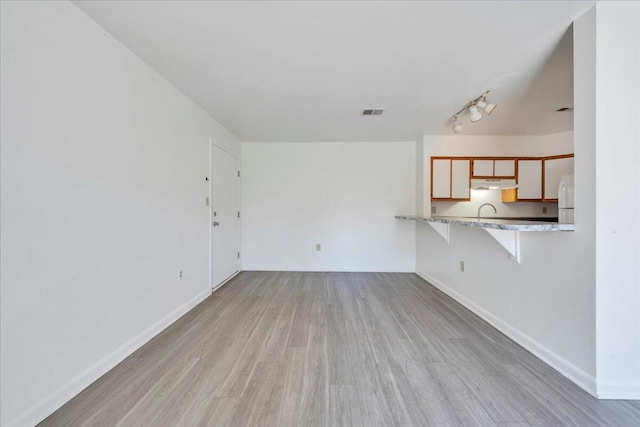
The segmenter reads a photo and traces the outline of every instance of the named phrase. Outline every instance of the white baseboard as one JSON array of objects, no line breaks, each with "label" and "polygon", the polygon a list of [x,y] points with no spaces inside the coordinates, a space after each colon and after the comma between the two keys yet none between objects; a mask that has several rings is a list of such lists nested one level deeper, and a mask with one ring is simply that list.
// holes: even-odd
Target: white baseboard
[{"label": "white baseboard", "polygon": [[288,266],[279,266],[281,267],[253,265],[255,266],[243,267],[243,271],[258,271],[291,272],[367,272],[390,273],[415,273],[414,269],[381,268],[335,268],[324,267]]},{"label": "white baseboard", "polygon": [[597,381],[597,396],[599,399],[616,400],[640,400],[640,383],[628,381],[628,382]]},{"label": "white baseboard", "polygon": [[207,288],[199,294],[129,341],[119,348],[74,378],[67,384],[47,398],[35,404],[30,410],[10,421],[6,426],[21,426],[36,425],[47,417],[130,355],[205,299],[211,295],[211,289]]},{"label": "white baseboard", "polygon": [[459,293],[426,273],[415,271],[418,275],[477,315],[557,371],[590,394],[595,397],[600,397],[596,393],[596,383],[595,378],[512,326],[497,317]]}]

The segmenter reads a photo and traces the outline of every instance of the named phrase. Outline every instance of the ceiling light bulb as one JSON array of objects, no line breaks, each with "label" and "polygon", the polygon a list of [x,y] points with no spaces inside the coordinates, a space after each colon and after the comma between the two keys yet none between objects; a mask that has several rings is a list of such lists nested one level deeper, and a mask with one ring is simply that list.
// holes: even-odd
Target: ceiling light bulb
[{"label": "ceiling light bulb", "polygon": [[476,122],[482,119],[482,115],[478,110],[478,108],[474,105],[470,107],[469,106],[470,118],[471,122]]},{"label": "ceiling light bulb", "polygon": [[486,99],[477,102],[477,107],[484,111],[487,115],[490,115],[497,106],[496,104],[486,102]]}]

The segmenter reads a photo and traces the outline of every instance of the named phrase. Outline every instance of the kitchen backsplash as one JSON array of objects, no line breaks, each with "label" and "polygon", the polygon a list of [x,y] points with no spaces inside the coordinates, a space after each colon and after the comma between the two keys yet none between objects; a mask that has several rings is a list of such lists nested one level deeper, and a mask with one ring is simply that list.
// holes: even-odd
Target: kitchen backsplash
[{"label": "kitchen backsplash", "polygon": [[[557,203],[549,202],[521,202],[503,203],[501,200],[501,190],[471,190],[471,201],[465,202],[442,202],[430,201],[431,210],[434,206],[437,211],[430,216],[476,216],[479,206],[485,203],[491,203],[497,208],[497,214],[494,214],[492,209],[488,207],[483,208],[481,216],[486,217],[538,217],[542,218],[547,217],[558,217],[558,208]],[[428,209],[424,212],[428,215],[433,211]],[[546,213],[543,214],[543,207],[546,207]]]}]

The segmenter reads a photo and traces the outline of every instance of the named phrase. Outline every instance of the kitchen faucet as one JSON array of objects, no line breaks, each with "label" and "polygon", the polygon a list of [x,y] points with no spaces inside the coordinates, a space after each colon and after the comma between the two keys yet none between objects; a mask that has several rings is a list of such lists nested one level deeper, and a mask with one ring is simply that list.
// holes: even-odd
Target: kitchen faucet
[{"label": "kitchen faucet", "polygon": [[495,214],[497,214],[497,210],[493,204],[487,203],[483,203],[478,209],[477,218],[478,222],[480,219],[480,215],[481,209],[485,206],[491,206],[493,209]]}]

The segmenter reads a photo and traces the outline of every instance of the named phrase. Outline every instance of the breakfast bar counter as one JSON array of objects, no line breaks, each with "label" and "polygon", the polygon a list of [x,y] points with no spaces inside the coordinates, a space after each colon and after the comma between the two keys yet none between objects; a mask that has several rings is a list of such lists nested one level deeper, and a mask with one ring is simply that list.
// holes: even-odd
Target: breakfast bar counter
[{"label": "breakfast bar counter", "polygon": [[576,225],[554,222],[523,220],[517,218],[509,219],[504,219],[480,218],[480,219],[469,217],[451,217],[441,216],[427,217],[411,215],[396,215],[395,218],[405,220],[422,221],[430,223],[439,223],[475,227],[487,229],[522,231],[574,231]]}]

